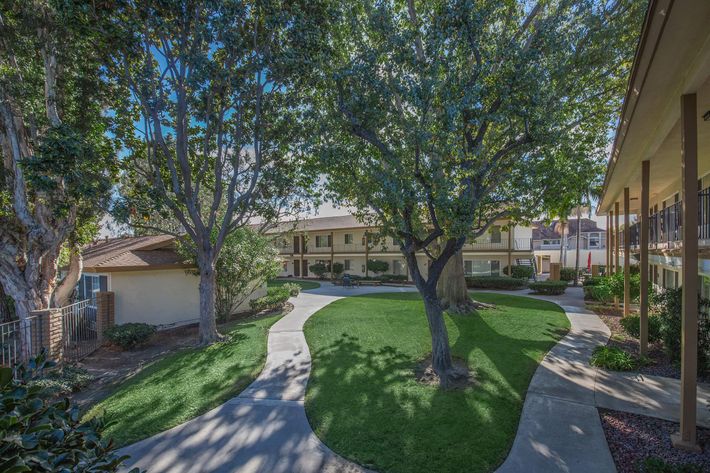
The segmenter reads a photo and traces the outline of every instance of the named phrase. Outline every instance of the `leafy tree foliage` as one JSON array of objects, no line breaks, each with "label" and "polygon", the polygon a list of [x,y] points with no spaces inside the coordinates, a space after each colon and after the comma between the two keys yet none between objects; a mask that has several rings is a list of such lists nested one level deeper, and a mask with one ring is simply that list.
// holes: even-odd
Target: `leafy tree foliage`
[{"label": "leafy tree foliage", "polygon": [[[248,227],[242,227],[227,235],[216,265],[216,317],[219,322],[224,321],[258,288],[279,274],[281,266],[278,257],[278,251],[269,238]],[[196,255],[189,253],[189,245],[182,249],[195,264],[197,259]]]},{"label": "leafy tree foliage", "polygon": [[[342,3],[324,53],[311,111],[318,125],[314,141],[331,195],[357,206],[361,218],[381,228],[398,243],[415,284],[423,296],[432,337],[432,363],[444,386],[457,375],[452,365],[447,335],[436,287],[445,265],[469,238],[481,237],[498,218],[525,222],[544,212],[555,214],[579,199],[579,182],[588,178],[605,156],[608,129],[621,101],[643,7],[640,1],[555,0],[538,2],[486,0],[474,2],[449,0],[395,1],[356,0]],[[426,270],[416,255],[423,252],[429,257]]]},{"label": "leafy tree foliage", "polygon": [[[281,216],[285,210],[301,209],[301,189],[309,188],[309,177],[301,174],[299,139],[302,135],[301,76],[309,73],[308,58],[316,49],[318,27],[322,18],[317,2],[272,0],[268,1],[234,0],[208,1],[183,0],[167,2],[160,0],[114,2],[109,8],[88,0],[81,3],[93,11],[96,25],[115,47],[106,60],[109,74],[132,91],[130,99],[116,106],[116,114],[126,120],[119,135],[130,154],[126,157],[120,201],[113,210],[119,219],[137,227],[180,234],[196,256],[200,279],[200,340],[204,345],[219,339],[215,319],[216,265],[228,235],[259,215],[266,223]],[[180,228],[165,228],[161,223],[178,221]]]},{"label": "leafy tree foliage", "polygon": [[[75,285],[81,270],[78,246],[93,236],[98,216],[106,206],[117,169],[114,143],[106,135],[113,121],[102,112],[106,103],[119,97],[119,89],[101,77],[102,69],[99,53],[103,46],[102,40],[85,29],[87,19],[69,5],[49,0],[24,1],[6,0],[0,6],[0,152],[2,159],[0,174],[0,281],[5,292],[14,299],[16,314],[24,320],[32,310],[49,307],[53,296],[58,304],[63,303]],[[58,286],[58,261],[63,247],[70,248],[71,262],[69,276]]]},{"label": "leafy tree foliage", "polygon": [[332,265],[332,270],[333,276],[337,278],[338,277],[344,272],[344,264],[339,262],[334,262]]},{"label": "leafy tree foliage", "polygon": [[324,276],[328,271],[328,267],[323,263],[315,263],[309,266],[309,271],[315,275],[319,278],[324,278]]},{"label": "leafy tree foliage", "polygon": [[386,273],[389,269],[389,264],[387,261],[379,260],[367,260],[367,269],[377,274]]}]

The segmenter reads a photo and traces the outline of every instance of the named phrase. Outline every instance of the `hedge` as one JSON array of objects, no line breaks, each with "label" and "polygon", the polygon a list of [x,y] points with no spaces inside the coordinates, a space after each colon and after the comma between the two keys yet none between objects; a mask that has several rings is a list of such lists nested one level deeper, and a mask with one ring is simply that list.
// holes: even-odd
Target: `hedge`
[{"label": "hedge", "polygon": [[250,301],[250,305],[252,309],[257,311],[277,309],[282,307],[284,303],[288,300],[291,295],[290,289],[284,286],[271,287],[267,289],[267,295]]},{"label": "hedge", "polygon": [[535,293],[547,295],[558,295],[563,294],[568,286],[567,281],[540,281],[540,282],[529,283],[529,288],[535,292]]},{"label": "hedge", "polygon": [[569,267],[563,267],[561,268],[560,269],[560,280],[568,282],[569,281],[573,281],[575,278],[575,268]]},{"label": "hedge", "polygon": [[143,323],[126,323],[128,324],[116,325],[108,328],[104,331],[103,336],[112,343],[119,346],[125,350],[130,350],[148,341],[156,331],[155,326]]},{"label": "hedge", "polygon": [[466,277],[466,283],[469,288],[486,289],[493,289],[514,290],[526,287],[527,281],[523,279],[500,276],[475,276],[473,277]]},{"label": "hedge", "polygon": [[[533,277],[534,273],[534,268],[531,266],[517,265],[513,265],[512,268],[512,277],[522,279],[529,279]],[[503,271],[505,275],[510,275],[511,267],[506,266]]]}]

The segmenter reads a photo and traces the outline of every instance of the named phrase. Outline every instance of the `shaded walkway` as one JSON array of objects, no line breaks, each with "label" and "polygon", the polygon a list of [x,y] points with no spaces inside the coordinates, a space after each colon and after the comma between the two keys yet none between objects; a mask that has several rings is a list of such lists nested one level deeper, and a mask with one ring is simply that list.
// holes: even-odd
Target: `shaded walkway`
[{"label": "shaded walkway", "polygon": [[[630,373],[612,372],[590,366],[589,360],[595,347],[606,343],[610,335],[608,327],[592,312],[584,309],[582,288],[569,288],[564,296],[529,296],[557,303],[564,309],[571,323],[570,331],[547,355],[536,371],[528,390],[517,435],[508,457],[498,472],[616,472],[615,466],[609,450],[598,413],[597,407],[647,415],[678,422],[680,381],[674,379]],[[710,417],[705,400],[710,399],[710,388],[700,385],[698,392],[698,425],[710,426]],[[507,291],[517,295],[527,295],[525,291]]]},{"label": "shaded walkway", "polygon": [[313,433],[306,417],[303,403],[311,365],[311,358],[302,329],[306,320],[317,311],[341,297],[362,294],[410,291],[414,288],[381,287],[343,288],[325,282],[320,288],[303,292],[296,298],[291,299],[294,309],[273,325],[269,331],[267,360],[261,375],[237,397],[203,415],[167,431],[121,449],[118,453],[130,455],[131,459],[125,465],[127,469],[135,466],[155,472],[222,472],[267,473],[365,472],[364,468],[343,459],[327,448]]}]

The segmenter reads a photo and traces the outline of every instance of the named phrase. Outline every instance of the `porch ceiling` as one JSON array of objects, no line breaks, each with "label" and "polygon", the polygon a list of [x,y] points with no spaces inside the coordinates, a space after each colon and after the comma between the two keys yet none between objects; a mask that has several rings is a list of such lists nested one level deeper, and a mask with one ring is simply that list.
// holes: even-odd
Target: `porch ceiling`
[{"label": "porch ceiling", "polygon": [[702,117],[710,108],[710,0],[660,0],[652,1],[633,68],[630,84],[622,112],[622,120],[616,134],[612,155],[606,175],[604,193],[599,205],[598,213],[603,216],[613,209],[614,202],[622,203],[624,186],[630,188],[632,212],[637,212],[640,204],[641,161],[650,160],[650,199],[652,203],[668,198],[680,189],[681,168],[680,109],[681,94],[696,92],[698,100],[698,146],[699,176],[710,172],[710,121],[703,121]]}]

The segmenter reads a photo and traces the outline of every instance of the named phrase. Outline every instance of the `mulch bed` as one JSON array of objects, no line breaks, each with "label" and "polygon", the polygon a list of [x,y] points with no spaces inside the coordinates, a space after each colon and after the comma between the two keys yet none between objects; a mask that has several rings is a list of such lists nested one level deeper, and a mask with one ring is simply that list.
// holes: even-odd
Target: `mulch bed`
[{"label": "mulch bed", "polygon": [[[661,342],[649,343],[648,357],[650,364],[640,367],[637,371],[642,374],[668,377],[676,379],[680,379],[680,366],[670,360],[664,350]],[[622,316],[621,314],[607,313],[609,314],[598,314],[611,331],[611,336],[607,344],[610,347],[616,347],[634,355],[638,355],[639,351],[639,341],[626,333],[620,323]]]},{"label": "mulch bed", "polygon": [[698,428],[698,440],[703,449],[703,453],[692,453],[674,448],[671,444],[670,435],[678,431],[679,427],[678,423],[635,414],[599,409],[600,416],[608,444],[619,473],[642,473],[641,464],[647,458],[659,458],[669,464],[676,465],[688,464],[696,466],[699,471],[710,471],[710,429]]}]

